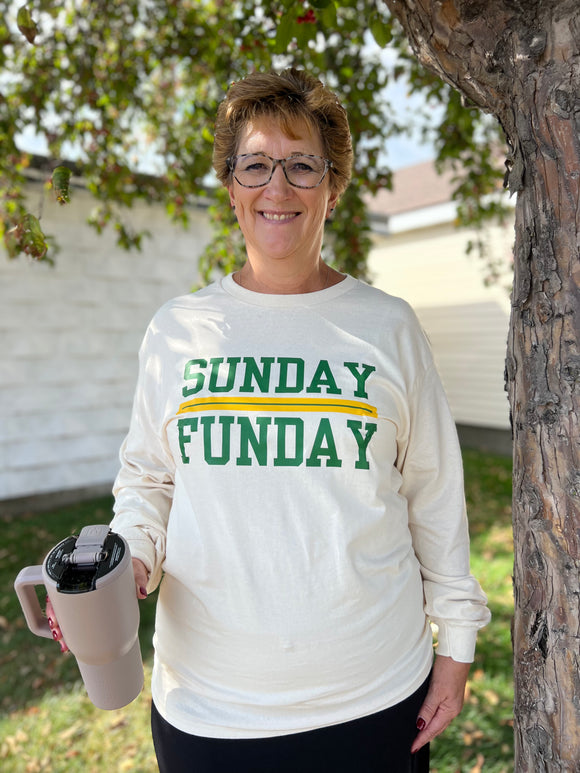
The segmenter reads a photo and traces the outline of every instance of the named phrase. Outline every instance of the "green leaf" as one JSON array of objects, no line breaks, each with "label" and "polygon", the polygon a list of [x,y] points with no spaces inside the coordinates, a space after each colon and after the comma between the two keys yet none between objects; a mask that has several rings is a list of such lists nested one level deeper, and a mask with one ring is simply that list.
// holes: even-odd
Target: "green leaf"
[{"label": "green leaf", "polygon": [[337,11],[336,7],[333,2],[324,7],[319,14],[319,18],[322,25],[326,30],[336,29],[337,25]]},{"label": "green leaf", "polygon": [[295,22],[295,13],[290,12],[283,15],[278,24],[276,32],[276,50],[278,53],[282,53],[286,51],[293,37],[293,29]]},{"label": "green leaf", "polygon": [[310,41],[316,38],[318,31],[318,26],[314,23],[303,23],[305,24],[296,25],[296,39],[300,50],[304,50],[308,45]]},{"label": "green leaf", "polygon": [[38,219],[31,214],[27,214],[24,219],[23,226],[23,235],[22,240],[24,252],[37,260],[42,260],[46,255],[48,249],[48,245]]},{"label": "green leaf", "polygon": [[6,233],[5,240],[10,257],[15,257],[18,253],[22,252],[39,261],[44,259],[48,250],[48,245],[38,219],[31,214],[26,214],[18,224],[12,229]]},{"label": "green leaf", "polygon": [[27,6],[23,6],[18,10],[17,17],[17,25],[19,30],[30,43],[34,43],[36,37],[38,33],[38,28],[36,23],[32,18],[30,11]]},{"label": "green leaf", "polygon": [[371,17],[370,26],[371,32],[377,44],[382,48],[386,47],[392,41],[392,32],[390,26],[387,26],[381,18],[376,13]]},{"label": "green leaf", "polygon": [[59,166],[54,169],[51,180],[52,186],[58,203],[62,205],[70,202],[70,179],[72,175],[72,171],[68,168],[63,166]]}]

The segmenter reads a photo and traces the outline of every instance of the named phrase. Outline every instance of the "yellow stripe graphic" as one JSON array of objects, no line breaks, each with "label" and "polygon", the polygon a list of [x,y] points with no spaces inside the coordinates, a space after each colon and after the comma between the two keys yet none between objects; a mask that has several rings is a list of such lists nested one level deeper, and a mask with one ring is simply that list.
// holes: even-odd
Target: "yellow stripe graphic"
[{"label": "yellow stripe graphic", "polygon": [[206,397],[192,400],[181,404],[177,413],[179,414],[202,411],[217,410],[298,412],[336,412],[377,417],[377,410],[374,406],[361,402],[355,401],[318,398],[283,398],[261,397]]}]

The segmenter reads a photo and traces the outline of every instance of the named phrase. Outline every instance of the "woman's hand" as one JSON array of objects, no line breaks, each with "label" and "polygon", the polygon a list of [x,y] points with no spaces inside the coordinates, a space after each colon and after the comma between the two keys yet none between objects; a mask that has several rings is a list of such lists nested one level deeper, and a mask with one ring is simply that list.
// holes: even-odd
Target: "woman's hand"
[{"label": "woman's hand", "polygon": [[460,712],[463,706],[466,682],[471,664],[458,662],[449,657],[438,655],[434,664],[428,693],[421,708],[417,722],[419,732],[411,748],[411,752],[415,753],[423,746],[431,741],[443,731]]},{"label": "woman's hand", "polygon": [[149,577],[148,572],[143,562],[139,559],[133,558],[132,561],[133,570],[135,581],[137,598],[141,600],[147,598],[147,590],[146,590]]},{"label": "woman's hand", "polygon": [[[137,598],[141,600],[147,598],[147,594],[148,572],[143,562],[138,559],[132,558],[132,565],[135,582]],[[53,638],[59,643],[62,653],[70,651],[64,640],[50,600],[47,595],[46,606],[46,614]]]}]

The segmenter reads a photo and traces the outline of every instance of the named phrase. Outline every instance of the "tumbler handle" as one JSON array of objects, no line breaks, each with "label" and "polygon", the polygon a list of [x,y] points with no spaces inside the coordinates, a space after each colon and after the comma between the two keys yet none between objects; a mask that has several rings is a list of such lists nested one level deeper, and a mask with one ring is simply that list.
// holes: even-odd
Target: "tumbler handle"
[{"label": "tumbler handle", "polygon": [[41,584],[44,588],[44,580],[42,570],[42,565],[24,567],[19,573],[14,584],[15,590],[19,600],[27,623],[30,630],[36,635],[47,638],[52,638],[52,634],[47,620],[43,613],[34,587]]}]

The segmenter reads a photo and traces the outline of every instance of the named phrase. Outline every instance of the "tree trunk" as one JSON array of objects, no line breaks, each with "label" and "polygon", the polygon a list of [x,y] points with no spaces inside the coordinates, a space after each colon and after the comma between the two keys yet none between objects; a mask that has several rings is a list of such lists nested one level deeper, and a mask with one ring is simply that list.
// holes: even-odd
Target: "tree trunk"
[{"label": "tree trunk", "polygon": [[505,131],[509,147],[507,164],[510,191],[517,193],[514,287],[505,376],[512,415],[514,446],[514,595],[515,769],[529,773],[580,771],[580,342],[580,6],[577,0],[385,0],[404,27],[419,59],[487,112],[495,114]]}]

